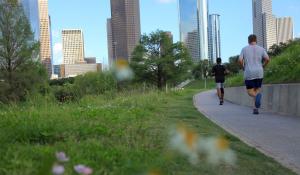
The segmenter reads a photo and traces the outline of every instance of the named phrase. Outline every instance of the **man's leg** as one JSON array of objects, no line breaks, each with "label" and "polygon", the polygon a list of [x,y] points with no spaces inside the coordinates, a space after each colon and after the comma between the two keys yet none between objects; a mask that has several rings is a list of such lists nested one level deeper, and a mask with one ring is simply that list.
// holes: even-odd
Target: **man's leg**
[{"label": "man's leg", "polygon": [[217,94],[220,100],[221,96],[221,89],[219,88],[217,88]]},{"label": "man's leg", "polygon": [[253,97],[254,103],[253,103],[254,105],[253,114],[259,114],[258,108],[260,107],[261,94],[258,92],[260,92],[260,88],[261,87],[257,86],[257,80],[246,80],[245,83],[247,87],[247,92],[250,97]]},{"label": "man's leg", "polygon": [[254,99],[255,103],[254,103],[256,108],[260,108],[261,106],[261,102],[262,94],[260,93],[261,89],[262,88],[257,87],[256,89],[255,87],[255,93],[256,95]]},{"label": "man's leg", "polygon": [[222,93],[221,90],[221,83],[217,83],[217,92],[220,102],[220,106],[221,104]]},{"label": "man's leg", "polygon": [[250,97],[255,97],[256,95],[256,90],[253,88],[249,89],[247,89],[247,92]]},{"label": "man's leg", "polygon": [[220,99],[222,105],[224,102],[224,83],[222,83],[221,86],[220,90],[221,92],[221,98]]}]

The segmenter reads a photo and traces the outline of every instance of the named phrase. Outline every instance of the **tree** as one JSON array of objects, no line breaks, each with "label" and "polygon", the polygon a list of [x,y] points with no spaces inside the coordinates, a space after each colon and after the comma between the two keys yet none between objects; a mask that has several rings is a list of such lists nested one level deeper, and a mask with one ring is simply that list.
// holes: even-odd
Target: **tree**
[{"label": "tree", "polygon": [[230,73],[235,74],[239,73],[240,67],[239,62],[238,64],[239,56],[240,55],[235,55],[237,56],[231,56],[229,59],[229,63],[226,63],[225,65],[227,69]]},{"label": "tree", "polygon": [[278,56],[279,55],[284,52],[284,51],[291,43],[291,41],[287,43],[282,43],[282,42],[278,44],[275,44],[270,47],[268,51],[268,54],[272,57]]},{"label": "tree", "polygon": [[45,81],[46,73],[42,65],[33,58],[37,58],[38,48],[38,43],[34,39],[29,23],[24,13],[23,8],[19,5],[17,0],[4,0],[0,5],[0,101],[5,102],[13,100],[14,101],[23,100],[29,92],[31,92],[38,87],[42,86]]},{"label": "tree", "polygon": [[135,80],[139,82],[147,82],[155,85],[160,89],[168,83],[174,85],[188,77],[190,66],[192,62],[187,50],[182,43],[178,42],[173,45],[172,39],[163,31],[158,30],[155,32],[153,32],[149,35],[143,35],[141,38],[140,44],[136,47],[132,55],[130,65],[133,70],[135,74]]},{"label": "tree", "polygon": [[195,79],[200,79],[204,78],[210,74],[207,75],[206,73],[210,73],[213,65],[209,64],[208,61],[209,60],[201,60],[196,64],[195,64],[192,70],[192,74]]}]

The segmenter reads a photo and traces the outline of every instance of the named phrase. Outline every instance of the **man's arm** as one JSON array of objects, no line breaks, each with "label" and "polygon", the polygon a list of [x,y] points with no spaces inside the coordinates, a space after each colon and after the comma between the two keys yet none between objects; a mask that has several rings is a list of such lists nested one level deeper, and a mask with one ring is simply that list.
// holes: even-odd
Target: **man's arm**
[{"label": "man's arm", "polygon": [[240,66],[242,69],[243,71],[244,69],[244,49],[242,49],[242,50],[239,57],[238,61]]},{"label": "man's arm", "polygon": [[267,55],[264,56],[263,68],[264,68],[268,65],[270,61],[270,57]]},{"label": "man's arm", "polygon": [[244,59],[242,55],[239,57],[238,63],[239,62],[241,68],[244,70]]},{"label": "man's arm", "polygon": [[215,76],[215,67],[213,67],[211,72],[211,76]]}]

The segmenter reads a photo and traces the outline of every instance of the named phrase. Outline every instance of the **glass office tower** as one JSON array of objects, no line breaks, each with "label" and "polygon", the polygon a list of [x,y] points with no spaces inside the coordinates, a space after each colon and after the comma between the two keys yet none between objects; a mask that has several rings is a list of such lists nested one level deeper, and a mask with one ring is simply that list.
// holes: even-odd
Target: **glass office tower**
[{"label": "glass office tower", "polygon": [[209,40],[209,59],[210,63],[216,63],[216,59],[220,57],[221,57],[221,47],[220,30],[220,15],[216,14],[212,14],[210,15],[209,16],[209,26],[208,30]]},{"label": "glass office tower", "polygon": [[189,51],[194,62],[198,62],[201,60],[208,59],[208,5],[207,0],[179,0],[178,6],[179,10],[179,14],[180,36],[180,40],[185,44]]},{"label": "glass office tower", "polygon": [[29,21],[31,26],[32,32],[34,32],[34,38],[37,40],[39,40],[40,34],[39,15],[38,0],[20,0],[24,9],[25,14],[27,17]]}]

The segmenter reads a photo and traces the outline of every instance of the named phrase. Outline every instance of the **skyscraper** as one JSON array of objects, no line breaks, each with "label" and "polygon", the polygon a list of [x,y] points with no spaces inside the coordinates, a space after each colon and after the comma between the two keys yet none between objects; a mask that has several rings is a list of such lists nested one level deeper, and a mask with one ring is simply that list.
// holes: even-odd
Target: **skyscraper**
[{"label": "skyscraper", "polygon": [[111,0],[111,22],[112,44],[113,50],[112,54],[113,59],[125,59],[130,60],[131,55],[135,48],[138,44],[140,39],[140,19],[139,0]]},{"label": "skyscraper", "polygon": [[272,0],[252,0],[253,16],[253,32],[257,37],[257,44],[263,47],[267,50],[274,44],[275,44],[277,39],[276,28],[276,18],[272,13]]},{"label": "skyscraper", "polygon": [[63,63],[66,64],[76,64],[85,63],[84,58],[84,42],[83,35],[82,31],[77,29],[72,29],[74,30],[64,30],[62,31],[63,51]]},{"label": "skyscraper", "polygon": [[291,17],[283,17],[281,18],[277,18],[277,44],[283,43],[287,43],[286,42],[293,39],[294,32],[293,29],[293,21]]},{"label": "skyscraper", "polygon": [[208,59],[208,5],[207,0],[179,0],[178,9],[179,7],[179,16],[180,34],[180,38],[181,42],[185,43],[185,44],[189,51],[194,62],[197,62],[204,59]]},{"label": "skyscraper", "polygon": [[34,34],[34,39],[38,41],[40,36],[40,26],[39,15],[39,11],[38,0],[20,0],[20,1],[22,5],[26,16],[31,26],[31,29]]},{"label": "skyscraper", "polygon": [[109,68],[111,68],[113,64],[114,60],[113,53],[113,49],[112,34],[111,23],[111,19],[109,19],[111,18],[107,19],[107,37],[108,53],[108,58]]},{"label": "skyscraper", "polygon": [[48,12],[48,0],[38,0],[39,4],[39,11],[40,31],[40,57],[42,62],[46,67],[48,72],[48,76],[50,77],[52,73],[52,64],[51,62],[52,58],[51,39],[50,19]]},{"label": "skyscraper", "polygon": [[220,24],[220,15],[216,14],[213,14],[209,15],[209,28],[208,26],[209,34],[209,57],[210,63],[215,63],[217,58],[221,57],[221,49]]}]

